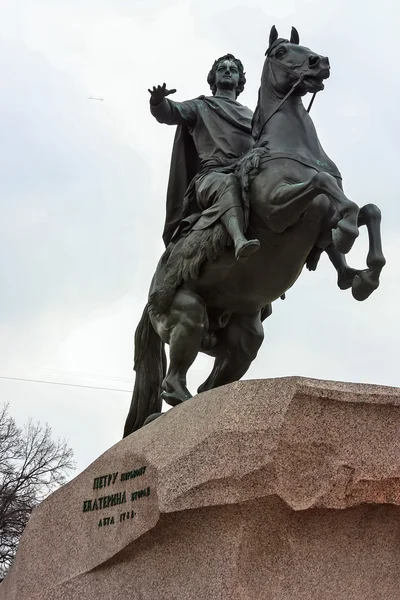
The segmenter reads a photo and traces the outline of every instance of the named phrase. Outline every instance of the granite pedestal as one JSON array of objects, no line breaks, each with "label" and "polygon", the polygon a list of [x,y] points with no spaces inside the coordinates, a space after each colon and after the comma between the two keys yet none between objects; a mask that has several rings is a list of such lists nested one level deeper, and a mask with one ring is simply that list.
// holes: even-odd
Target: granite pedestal
[{"label": "granite pedestal", "polygon": [[172,410],[108,450],[75,479],[50,496],[34,512],[25,531],[12,569],[0,587],[0,600],[400,600],[400,390],[377,386],[323,381],[294,377],[281,379],[242,381],[203,394]]}]

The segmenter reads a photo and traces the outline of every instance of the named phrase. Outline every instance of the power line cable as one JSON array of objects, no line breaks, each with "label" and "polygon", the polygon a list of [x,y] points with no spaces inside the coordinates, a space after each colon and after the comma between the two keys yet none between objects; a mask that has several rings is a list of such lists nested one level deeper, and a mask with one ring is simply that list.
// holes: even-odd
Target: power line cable
[{"label": "power line cable", "polygon": [[85,377],[102,379],[118,381],[122,381],[128,383],[132,383],[134,378],[123,378],[97,374],[84,372],[63,370],[61,369],[57,369],[32,367],[33,370],[41,372],[62,374],[71,375],[85,376]]},{"label": "power line cable", "polygon": [[110,388],[97,386],[83,385],[69,383],[57,382],[24,378],[16,377],[0,376],[0,379],[6,380],[27,382],[38,383],[53,385],[59,385],[69,387],[73,387],[91,389],[103,390],[119,392],[130,393],[133,391],[131,390],[127,390],[115,388]]}]

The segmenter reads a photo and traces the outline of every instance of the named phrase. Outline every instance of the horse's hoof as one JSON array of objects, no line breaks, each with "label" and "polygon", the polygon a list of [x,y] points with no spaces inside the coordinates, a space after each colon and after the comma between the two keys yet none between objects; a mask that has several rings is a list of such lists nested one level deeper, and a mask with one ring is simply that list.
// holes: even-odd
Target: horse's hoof
[{"label": "horse's hoof", "polygon": [[365,301],[379,285],[379,278],[370,271],[369,270],[365,270],[356,275],[353,281],[352,288],[352,294],[355,299],[359,301]]},{"label": "horse's hoof", "polygon": [[347,254],[351,249],[353,245],[355,240],[358,236],[358,230],[357,234],[349,232],[344,230],[337,226],[332,232],[332,237],[334,245],[338,251],[343,254]]},{"label": "horse's hoof", "polygon": [[353,269],[349,267],[343,272],[339,274],[337,282],[338,286],[341,290],[346,290],[351,288],[353,284],[355,277],[361,273],[361,270]]},{"label": "horse's hoof", "polygon": [[252,254],[256,252],[260,247],[260,242],[256,238],[252,240],[246,241],[241,242],[235,246],[235,256],[236,260],[241,260],[246,259]]},{"label": "horse's hoof", "polygon": [[155,420],[161,416],[162,416],[163,413],[159,413],[161,412],[157,413],[154,413],[148,416],[144,422],[143,425],[144,426]]},{"label": "horse's hoof", "polygon": [[193,397],[189,394],[190,395],[184,394],[180,394],[176,391],[170,392],[164,390],[164,391],[161,392],[161,399],[163,400],[169,405],[173,407],[177,406],[188,400]]},{"label": "horse's hoof", "polygon": [[306,262],[306,268],[310,271],[315,271],[317,268],[320,258],[320,254],[318,255],[309,256]]}]

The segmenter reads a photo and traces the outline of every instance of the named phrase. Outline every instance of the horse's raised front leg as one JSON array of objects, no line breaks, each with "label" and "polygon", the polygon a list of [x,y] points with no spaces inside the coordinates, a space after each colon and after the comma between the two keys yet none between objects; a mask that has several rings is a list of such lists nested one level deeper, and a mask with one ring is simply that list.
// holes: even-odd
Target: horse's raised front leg
[{"label": "horse's raised front leg", "polygon": [[350,267],[347,263],[345,256],[335,248],[334,244],[332,244],[326,248],[326,251],[332,264],[335,268],[338,276],[337,281],[338,286],[341,290],[345,290],[351,288],[355,277],[361,271]]},{"label": "horse's raised front leg", "polygon": [[171,406],[175,406],[192,397],[186,386],[186,379],[188,370],[193,363],[200,349],[204,336],[208,329],[208,318],[205,304],[201,297],[187,289],[180,289],[176,294],[168,312],[160,317],[152,317],[152,323],[161,339],[170,346],[170,362],[168,371],[162,385],[161,397]]},{"label": "horse's raised front leg", "polygon": [[336,227],[333,231],[333,241],[337,249],[344,254],[348,253],[359,234],[357,222],[359,209],[357,205],[348,199],[340,188],[335,178],[326,172],[318,172],[305,182],[296,184],[284,183],[274,190],[270,198],[272,209],[267,221],[269,228],[278,233],[282,232],[287,228],[297,222],[309,204],[317,195],[325,194],[333,204],[339,216]]},{"label": "horse's raised front leg", "polygon": [[[259,312],[249,315],[233,315],[228,324],[218,335],[218,343],[213,353],[216,357],[213,369],[209,377],[198,389],[199,393],[239,380],[247,371],[256,356],[264,338],[264,333],[261,318],[261,313]],[[267,317],[270,312],[266,309]]]},{"label": "horse's raised front leg", "polygon": [[359,224],[367,227],[369,239],[369,250],[366,261],[368,269],[359,272],[354,279],[352,286],[352,293],[354,298],[360,301],[365,300],[379,285],[379,278],[382,270],[386,263],[386,260],[383,254],[381,239],[381,211],[375,204],[367,204],[360,209]]},{"label": "horse's raised front leg", "polygon": [[361,270],[357,270],[349,267],[344,256],[332,245],[326,250],[331,261],[338,273],[338,286],[342,289],[352,288],[352,293],[354,298],[360,301],[366,300],[379,285],[379,280],[380,274],[386,262],[382,249],[381,238],[381,212],[379,208],[371,203],[362,207],[359,212],[358,225],[367,227],[369,240],[369,249],[367,257],[367,269]]}]

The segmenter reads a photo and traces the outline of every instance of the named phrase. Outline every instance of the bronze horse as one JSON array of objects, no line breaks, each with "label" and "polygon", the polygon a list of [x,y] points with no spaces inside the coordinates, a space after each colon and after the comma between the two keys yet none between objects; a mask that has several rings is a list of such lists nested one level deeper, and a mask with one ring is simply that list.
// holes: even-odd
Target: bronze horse
[{"label": "bronze horse", "polygon": [[[338,273],[338,284],[341,289],[352,288],[353,297],[363,301],[378,287],[380,273],[385,263],[380,238],[380,210],[372,203],[360,208],[343,193],[341,176],[336,166],[323,150],[311,118],[302,103],[302,95],[321,91],[330,73],[329,60],[300,45],[297,31],[293,27],[290,41],[279,37],[273,26],[262,74],[258,102],[253,121],[254,148],[238,163],[237,172],[249,204],[248,232],[260,241],[260,250],[243,261],[237,261],[221,223],[202,231],[193,231],[169,246],[160,261],[152,281],[149,300],[135,334],[135,365],[136,377],[131,406],[125,425],[124,437],[160,414],[163,399],[173,407],[192,397],[186,386],[186,374],[200,350],[216,358],[212,372],[198,391],[202,392],[241,379],[256,356],[264,337],[262,321],[271,314],[271,303],[282,296],[296,281],[305,265],[314,271],[323,250],[327,252]],[[357,271],[348,267],[344,256],[352,247],[361,225],[368,226],[369,250],[366,270]],[[170,365],[166,368],[165,343],[170,345]]]}]

